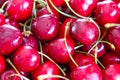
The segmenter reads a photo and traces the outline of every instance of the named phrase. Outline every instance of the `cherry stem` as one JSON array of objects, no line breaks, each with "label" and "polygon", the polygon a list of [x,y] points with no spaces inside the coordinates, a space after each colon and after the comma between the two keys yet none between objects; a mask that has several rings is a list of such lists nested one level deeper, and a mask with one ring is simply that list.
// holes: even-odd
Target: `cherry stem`
[{"label": "cherry stem", "polygon": [[[42,46],[41,40],[40,42],[39,40],[40,52],[43,53]],[[41,63],[44,63],[43,55],[41,55]]]},{"label": "cherry stem", "polygon": [[6,60],[13,68],[17,73],[18,74],[20,75],[20,73],[17,69],[13,64],[9,58],[6,59]]},{"label": "cherry stem", "polygon": [[48,0],[46,0],[47,4],[46,2],[48,13],[49,11],[52,15],[53,14],[52,9],[51,11],[50,7],[48,3]]},{"label": "cherry stem", "polygon": [[45,54],[41,52],[37,52],[41,55],[42,55],[55,64],[60,70],[65,77],[66,75],[65,73],[60,66],[56,63],[53,61],[55,60],[53,60],[48,56]]},{"label": "cherry stem", "polygon": [[77,45],[79,46],[74,47],[75,50],[81,48],[79,47],[83,47],[83,45]]},{"label": "cherry stem", "polygon": [[70,53],[69,50],[66,37],[68,28],[69,28],[70,24],[70,23],[69,21],[66,25],[65,34],[64,33],[65,45],[67,50],[70,58],[72,61],[76,66],[77,68],[78,66],[78,65],[73,58]]},{"label": "cherry stem", "polygon": [[58,75],[51,75],[46,74],[38,76],[38,80],[45,80],[47,78],[60,78],[66,80],[70,80],[68,78]]},{"label": "cherry stem", "polygon": [[116,26],[120,26],[120,24],[112,23],[108,23],[103,26],[106,26],[104,27],[108,29],[109,28]]},{"label": "cherry stem", "polygon": [[33,14],[36,18],[37,13],[36,12],[36,1],[34,0],[33,9]]},{"label": "cherry stem", "polygon": [[5,1],[0,9],[0,12],[4,13],[2,12],[4,12],[4,8],[9,1]]},{"label": "cherry stem", "polygon": [[21,78],[23,80],[31,80],[26,77],[18,74],[13,74],[9,76],[17,76]]},{"label": "cherry stem", "polygon": [[95,47],[95,53],[94,54],[95,58],[94,56],[95,60],[96,65],[97,63],[97,55],[98,47]]},{"label": "cherry stem", "polygon": [[61,14],[65,16],[73,18],[78,18],[76,17],[71,15],[63,12],[56,7],[51,0],[49,0],[49,1],[53,8]]},{"label": "cherry stem", "polygon": [[68,2],[70,1],[68,0],[64,0],[69,9],[77,16],[81,18],[88,18],[86,17],[85,17],[75,12],[71,7]]}]

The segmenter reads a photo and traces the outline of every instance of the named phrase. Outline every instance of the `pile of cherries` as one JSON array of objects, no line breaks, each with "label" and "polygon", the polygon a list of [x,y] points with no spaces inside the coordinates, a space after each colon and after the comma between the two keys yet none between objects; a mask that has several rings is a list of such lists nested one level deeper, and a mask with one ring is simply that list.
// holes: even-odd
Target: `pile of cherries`
[{"label": "pile of cherries", "polygon": [[0,3],[0,61],[0,80],[120,80],[120,0],[1,0]]}]

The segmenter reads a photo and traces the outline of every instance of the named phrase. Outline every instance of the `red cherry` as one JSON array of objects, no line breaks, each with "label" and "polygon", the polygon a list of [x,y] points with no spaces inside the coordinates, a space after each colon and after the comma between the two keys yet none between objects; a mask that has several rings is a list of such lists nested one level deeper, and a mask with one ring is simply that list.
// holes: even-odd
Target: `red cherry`
[{"label": "red cherry", "polygon": [[92,22],[90,20],[84,19],[77,19],[77,20],[72,23],[74,24],[71,24],[71,36],[76,40],[80,42],[81,44],[90,46],[91,45],[95,43],[97,41],[99,33],[98,30],[97,26]]},{"label": "red cherry", "polygon": [[111,64],[118,63],[120,63],[120,55],[118,53],[111,51],[107,52],[106,53],[101,59],[101,62],[105,67]]},{"label": "red cherry", "polygon": [[119,16],[119,10],[117,4],[113,1],[107,1],[109,0],[105,1],[99,2],[98,1],[95,13],[95,17],[98,24],[103,26],[107,23],[114,23],[118,22]]},{"label": "red cherry", "polygon": [[6,66],[6,63],[4,57],[0,55],[0,72],[1,74],[4,70]]},{"label": "red cherry", "polygon": [[39,45],[37,38],[35,36],[31,35],[27,36],[23,36],[23,45],[28,45],[37,50],[39,50],[39,46],[38,43]]},{"label": "red cherry", "polygon": [[120,78],[120,64],[110,64],[112,65],[107,65],[109,66],[105,67],[105,70],[104,68],[102,72],[103,76],[103,79],[101,80],[119,80]]},{"label": "red cherry", "polygon": [[37,36],[40,40],[44,41],[48,41],[56,37],[58,33],[59,26],[59,22],[57,18],[54,16],[50,14],[45,14],[47,15],[40,16],[35,19],[32,24],[32,30],[35,36]]},{"label": "red cherry", "polygon": [[6,24],[5,23],[5,18],[3,14],[1,12],[0,15],[0,25]]},{"label": "red cherry", "polygon": [[33,7],[33,0],[10,0],[7,7],[7,11],[10,18],[17,21],[25,21],[26,20],[31,16]]},{"label": "red cherry", "polygon": [[119,26],[115,26],[110,28],[107,30],[107,32],[105,36],[105,40],[107,40],[107,41],[112,43],[115,47],[115,51],[119,52],[120,50],[120,34],[119,36],[120,32],[120,27]]},{"label": "red cherry", "polygon": [[70,74],[70,80],[102,80],[102,73],[100,68],[97,64],[93,63],[92,64],[88,64],[81,66],[78,67],[72,70],[72,72]]},{"label": "red cherry", "polygon": [[14,51],[21,45],[22,41],[22,34],[19,29],[16,28],[8,24],[6,24],[1,26],[0,27],[0,54],[2,55],[6,55],[10,54]]},{"label": "red cherry", "polygon": [[[55,6],[61,7],[61,6],[65,3],[64,0],[51,0]],[[48,1],[49,1],[50,0],[48,0]]]},{"label": "red cherry", "polygon": [[26,72],[30,72],[34,70],[39,66],[40,62],[40,56],[37,51],[38,50],[36,50],[29,46],[21,46],[16,52],[14,55],[13,60],[14,65],[16,66],[18,70]]},{"label": "red cherry", "polygon": [[74,53],[74,47],[72,43],[69,39],[67,39],[68,51],[65,45],[65,39],[61,38],[57,39],[56,39],[50,42],[44,47],[43,48],[44,53],[46,54],[56,62],[59,63],[63,64],[67,63],[71,60],[69,56],[68,49],[69,51],[71,55],[71,57]]},{"label": "red cherry", "polygon": [[[92,56],[80,53],[75,53],[75,56],[74,54],[73,58],[78,65],[81,66],[85,65],[89,63],[95,63],[95,61],[93,57]],[[69,65],[71,71],[76,68],[76,65],[71,61]]]},{"label": "red cherry", "polygon": [[[39,65],[39,67],[33,71],[32,75],[33,79],[34,80],[38,80],[38,76],[43,75],[60,75],[60,71],[56,65],[50,61],[47,61],[43,63],[44,64]],[[48,79],[44,79],[47,80],[61,80],[58,78],[46,78]]]},{"label": "red cherry", "polygon": [[94,9],[95,8],[98,1],[99,0],[71,0],[69,1],[70,5],[74,11],[83,16],[90,16],[92,13]]}]

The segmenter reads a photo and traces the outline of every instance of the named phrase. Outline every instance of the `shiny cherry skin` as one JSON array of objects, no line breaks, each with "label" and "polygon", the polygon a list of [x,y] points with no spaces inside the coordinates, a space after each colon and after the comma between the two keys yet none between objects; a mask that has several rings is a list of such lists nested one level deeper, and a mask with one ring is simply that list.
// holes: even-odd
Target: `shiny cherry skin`
[{"label": "shiny cherry skin", "polygon": [[51,0],[55,6],[59,7],[63,5],[65,3],[64,0]]},{"label": "shiny cherry skin", "polygon": [[[38,80],[38,76],[43,75],[60,75],[60,71],[56,65],[50,61],[47,61],[39,65],[37,69],[36,69],[32,72],[32,76],[33,80]],[[58,78],[47,78],[44,80],[61,80]]]},{"label": "shiny cherry skin", "polygon": [[81,66],[80,66],[72,70],[70,74],[70,80],[102,80],[102,73],[100,68],[97,64],[93,63],[89,64],[88,64]]},{"label": "shiny cherry skin", "polygon": [[111,51],[107,51],[109,52],[106,52],[104,56],[101,58],[101,62],[105,67],[111,64],[118,63],[120,63],[120,55],[118,53]]},{"label": "shiny cherry skin", "polygon": [[47,44],[46,44],[44,48],[43,46],[43,52],[46,54],[56,62],[62,64],[68,63],[70,60],[71,62],[71,60],[69,56],[68,49],[72,57],[74,54],[74,46],[72,42],[68,39],[66,41],[67,41],[68,51],[65,44],[65,40],[64,38],[59,38],[54,40],[53,40]]},{"label": "shiny cherry skin", "polygon": [[[73,58],[78,65],[81,66],[82,66],[89,63],[95,63],[95,61],[93,57],[89,55],[81,53],[75,53],[75,56],[74,54]],[[72,61],[69,63],[69,67],[71,71],[77,67]]]},{"label": "shiny cherry skin", "polygon": [[22,43],[22,35],[21,31],[13,26],[12,26],[8,24],[3,24],[5,25],[0,26],[0,54],[3,55],[9,55],[10,54],[18,48],[19,48]]},{"label": "shiny cherry skin", "polygon": [[105,1],[98,2],[96,8],[95,13],[95,17],[98,24],[103,26],[107,23],[117,23],[119,18],[119,10],[117,4],[113,1],[107,1],[109,0]]},{"label": "shiny cherry skin", "polygon": [[13,62],[17,69],[21,71],[28,72],[30,72],[34,70],[39,66],[40,62],[40,56],[37,51],[38,50],[36,50],[31,47],[27,45],[28,46],[21,46],[16,52],[13,57]]},{"label": "shiny cherry skin", "polygon": [[105,70],[104,68],[102,72],[103,78],[102,80],[119,80],[120,78],[120,64],[110,64],[112,65],[108,65],[106,68],[105,66]]},{"label": "shiny cherry skin", "polygon": [[95,8],[98,1],[99,0],[70,0],[69,3],[73,10],[77,13],[83,16],[90,16]]},{"label": "shiny cherry skin", "polygon": [[41,40],[42,41],[48,41],[56,37],[57,36],[60,25],[58,19],[53,15],[49,14],[45,14],[45,15],[37,17],[34,21],[33,19],[32,28],[32,30],[35,36]]},{"label": "shiny cherry skin", "polygon": [[[103,56],[106,52],[106,48],[105,44],[101,43],[98,43],[97,47],[96,45],[97,49],[97,58],[99,58]],[[93,47],[91,46],[85,46],[81,47],[81,50],[87,52]],[[93,55],[95,55],[95,49],[96,48],[92,49],[90,53]]]},{"label": "shiny cherry skin", "polygon": [[6,24],[5,23],[5,18],[3,14],[1,12],[0,15],[0,25]]},{"label": "shiny cherry skin", "polygon": [[39,44],[38,46],[39,43],[37,38],[33,35],[25,36],[24,34],[23,38],[23,42],[22,45],[28,45],[37,50],[39,50]]},{"label": "shiny cherry skin", "polygon": [[118,26],[114,26],[108,29],[106,35],[105,36],[105,40],[111,43],[115,46],[115,51],[118,52],[120,51],[120,34],[119,36],[120,32],[120,27]]},{"label": "shiny cherry skin", "polygon": [[0,74],[5,70],[6,66],[6,62],[4,57],[0,55]]},{"label": "shiny cherry skin", "polygon": [[52,13],[48,11],[48,9],[47,8],[43,8],[39,10],[38,9],[37,16],[37,17],[47,14],[52,14],[58,18],[59,19],[60,19],[60,15],[54,8],[50,6],[50,8],[52,12]]},{"label": "shiny cherry skin", "polygon": [[14,20],[19,21],[25,21],[26,20],[31,16],[33,7],[33,0],[10,0],[7,6],[7,12],[9,17]]},{"label": "shiny cherry skin", "polygon": [[89,46],[93,44],[97,41],[99,33],[98,30],[97,26],[91,21],[88,19],[77,19],[77,20],[72,23],[74,24],[71,24],[71,37],[75,39],[77,41],[84,45],[85,45]]}]

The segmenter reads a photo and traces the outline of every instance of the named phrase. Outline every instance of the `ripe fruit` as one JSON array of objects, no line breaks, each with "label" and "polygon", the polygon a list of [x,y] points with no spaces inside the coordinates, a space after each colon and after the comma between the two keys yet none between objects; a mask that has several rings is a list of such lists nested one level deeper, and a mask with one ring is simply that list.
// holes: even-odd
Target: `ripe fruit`
[{"label": "ripe fruit", "polygon": [[97,64],[93,63],[92,64],[88,64],[81,66],[78,67],[72,70],[70,74],[70,80],[102,80],[102,73],[100,68]]},{"label": "ripe fruit", "polygon": [[33,7],[33,0],[10,0],[7,6],[7,8],[8,16],[12,19],[18,21],[25,21],[26,20],[31,16]]},{"label": "ripe fruit", "polygon": [[21,46],[16,52],[14,55],[13,60],[14,65],[16,66],[18,70],[26,72],[30,72],[34,70],[39,66],[40,62],[40,56],[37,51],[38,50],[36,50],[29,46]]},{"label": "ripe fruit", "polygon": [[0,25],[6,24],[5,23],[5,18],[3,14],[1,12],[0,15]]},{"label": "ripe fruit", "polygon": [[45,14],[45,15],[37,17],[34,21],[33,19],[32,28],[32,30],[35,36],[41,40],[42,41],[48,41],[54,38],[55,38],[58,33],[59,26],[59,22],[57,18],[53,15],[49,14]]},{"label": "ripe fruit", "polygon": [[[33,71],[32,76],[33,80],[38,80],[38,76],[45,75],[49,75],[47,76],[52,75],[60,75],[60,71],[56,65],[50,61],[48,61],[44,62],[44,63],[39,65],[38,68]],[[58,78],[47,78],[44,80],[61,80]]]},{"label": "ripe fruit", "polygon": [[68,63],[71,59],[70,60],[69,53],[68,52],[69,50],[71,57],[74,53],[74,46],[70,40],[68,39],[66,40],[68,47],[68,51],[67,49],[65,43],[65,39],[61,38],[57,39],[56,39],[52,41],[45,45],[45,47],[43,47],[43,52],[46,54],[56,62],[62,64]]},{"label": "ripe fruit", "polygon": [[89,46],[93,44],[97,41],[99,34],[98,28],[97,27],[93,22],[88,19],[77,19],[77,20],[72,23],[74,24],[71,24],[71,36],[76,40],[82,44],[84,45],[88,45]]},{"label": "ripe fruit", "polygon": [[0,74],[3,72],[6,66],[6,63],[4,57],[0,55]]},{"label": "ripe fruit", "polygon": [[1,25],[0,28],[0,54],[3,55],[8,55],[12,53],[14,51],[19,47],[20,47],[20,46],[22,42],[22,34],[19,29],[15,28],[15,27],[8,24],[4,24],[6,25]]}]

